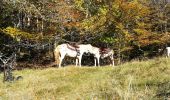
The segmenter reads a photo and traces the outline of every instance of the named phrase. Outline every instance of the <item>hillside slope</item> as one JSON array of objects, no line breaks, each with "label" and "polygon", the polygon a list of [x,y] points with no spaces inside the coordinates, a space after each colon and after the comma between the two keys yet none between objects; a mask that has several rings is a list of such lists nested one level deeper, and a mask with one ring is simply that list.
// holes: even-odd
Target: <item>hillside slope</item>
[{"label": "hillside slope", "polygon": [[[133,100],[142,99],[144,100],[157,99],[170,98],[170,58],[156,58],[156,59],[145,61],[140,61],[142,62],[136,61],[130,62],[119,66],[111,67],[104,66],[104,67],[85,67],[80,68],[72,66],[68,66],[59,69],[57,68],[39,69],[35,70],[31,69],[27,69],[20,71],[15,71],[13,72],[15,76],[22,75],[23,79],[12,83],[8,83],[4,84],[5,83],[0,82],[0,100],[14,100],[12,99],[19,100],[76,100],[74,99],[81,100],[95,99],[98,100],[122,100],[126,99]],[[0,75],[0,80],[2,80],[2,72]]]}]

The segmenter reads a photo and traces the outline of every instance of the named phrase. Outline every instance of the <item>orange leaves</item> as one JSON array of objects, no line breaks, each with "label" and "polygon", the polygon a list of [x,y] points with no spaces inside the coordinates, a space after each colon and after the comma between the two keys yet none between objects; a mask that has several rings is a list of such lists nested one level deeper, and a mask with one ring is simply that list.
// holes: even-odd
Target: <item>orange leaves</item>
[{"label": "orange leaves", "polygon": [[149,14],[149,8],[145,6],[138,2],[138,1],[135,0],[130,2],[124,1],[120,2],[122,3],[118,2],[120,3],[118,4],[120,9],[121,10],[123,14],[123,18],[121,19],[126,20],[132,20],[138,18],[140,18]]},{"label": "orange leaves", "polygon": [[84,17],[83,13],[80,13],[82,12],[75,10],[77,9],[71,9],[69,12],[70,17],[71,17],[75,20],[79,20],[83,19],[83,15]]},{"label": "orange leaves", "polygon": [[134,34],[135,40],[138,44],[140,46],[146,46],[152,44],[156,44],[154,43],[159,44],[163,44],[164,42],[165,37],[164,39],[165,36],[163,34],[159,34],[155,33],[142,29],[135,29],[133,30],[137,33],[136,34],[135,36]]},{"label": "orange leaves", "polygon": [[74,27],[79,27],[80,25],[80,23],[78,22],[72,22],[68,23],[64,23],[64,26],[71,27],[69,28]]},{"label": "orange leaves", "polygon": [[170,40],[170,32],[167,32],[163,34],[162,35],[159,39],[160,39],[162,43],[168,43]]},{"label": "orange leaves", "polygon": [[151,36],[151,33],[146,30],[140,29],[134,29],[135,33],[136,31],[135,39],[138,43],[138,45],[143,46],[149,45],[150,43],[149,37]]}]

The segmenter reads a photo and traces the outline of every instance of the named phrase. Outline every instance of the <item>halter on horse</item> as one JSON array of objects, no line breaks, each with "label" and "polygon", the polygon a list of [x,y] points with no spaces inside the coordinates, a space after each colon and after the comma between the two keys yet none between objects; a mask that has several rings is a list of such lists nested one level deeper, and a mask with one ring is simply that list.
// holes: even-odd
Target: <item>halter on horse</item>
[{"label": "halter on horse", "polygon": [[81,62],[82,56],[84,53],[88,53],[89,52],[89,48],[93,47],[90,45],[92,44],[85,44],[77,45],[76,47],[69,44],[63,44],[59,45],[55,48],[54,53],[56,63],[60,66],[58,67],[61,67],[62,62],[65,56],[74,57],[76,58],[76,67],[79,61],[79,66],[81,66]]}]

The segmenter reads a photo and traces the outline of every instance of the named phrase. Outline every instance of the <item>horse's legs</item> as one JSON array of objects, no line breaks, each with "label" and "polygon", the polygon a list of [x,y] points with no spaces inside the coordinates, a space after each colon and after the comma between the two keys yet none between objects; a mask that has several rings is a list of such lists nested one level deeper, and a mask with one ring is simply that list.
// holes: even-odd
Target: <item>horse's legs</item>
[{"label": "horse's legs", "polygon": [[110,56],[109,63],[110,61],[110,66],[114,66],[114,62],[112,58]]},{"label": "horse's legs", "polygon": [[111,67],[113,63],[112,62],[113,59],[112,58],[110,54],[109,59],[109,63]]},{"label": "horse's legs", "polygon": [[77,57],[76,59],[76,67],[78,64],[79,59]]},{"label": "horse's legs", "polygon": [[81,68],[81,64],[82,56],[80,53],[79,60],[79,65]]},{"label": "horse's legs", "polygon": [[100,67],[100,61],[99,63],[100,58],[99,60],[100,57],[97,57],[98,66]]},{"label": "horse's legs", "polygon": [[95,68],[96,66],[96,58],[94,58]]},{"label": "horse's legs", "polygon": [[61,56],[59,59],[59,69],[61,67],[62,61]]},{"label": "horse's legs", "polygon": [[112,54],[110,57],[112,66],[114,66],[114,59]]},{"label": "horse's legs", "polygon": [[62,62],[63,58],[64,60],[65,54],[61,54],[61,56],[59,60],[60,60],[59,63],[59,69],[61,66]]},{"label": "horse's legs", "polygon": [[97,65],[100,66],[100,61],[99,63],[100,55],[96,55],[98,56],[95,56],[95,65],[96,67],[96,63],[97,61]]},{"label": "horse's legs", "polygon": [[112,60],[112,66],[114,66],[114,57]]},{"label": "horse's legs", "polygon": [[100,58],[100,54],[96,54],[96,57],[98,66],[100,66],[100,60],[99,62]]}]

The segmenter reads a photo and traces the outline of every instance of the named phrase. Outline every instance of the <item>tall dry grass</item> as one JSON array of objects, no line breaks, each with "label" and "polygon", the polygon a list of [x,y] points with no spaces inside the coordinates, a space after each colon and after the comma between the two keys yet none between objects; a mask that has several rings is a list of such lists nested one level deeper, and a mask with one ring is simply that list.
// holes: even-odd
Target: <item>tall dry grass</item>
[{"label": "tall dry grass", "polygon": [[[59,69],[57,68],[39,69],[35,70],[31,69],[27,69],[20,71],[15,71],[13,72],[15,76],[20,75],[23,77],[23,80],[16,81],[12,83],[6,83],[0,82],[0,100],[139,100],[139,99],[143,100],[147,100],[164,99],[169,98],[170,90],[170,58],[154,58],[156,59],[145,61],[136,61],[130,62],[114,67],[106,67],[108,66],[100,67],[90,67],[84,66],[81,68],[73,66],[68,66]],[[2,80],[2,72],[0,75],[0,80]]]}]

